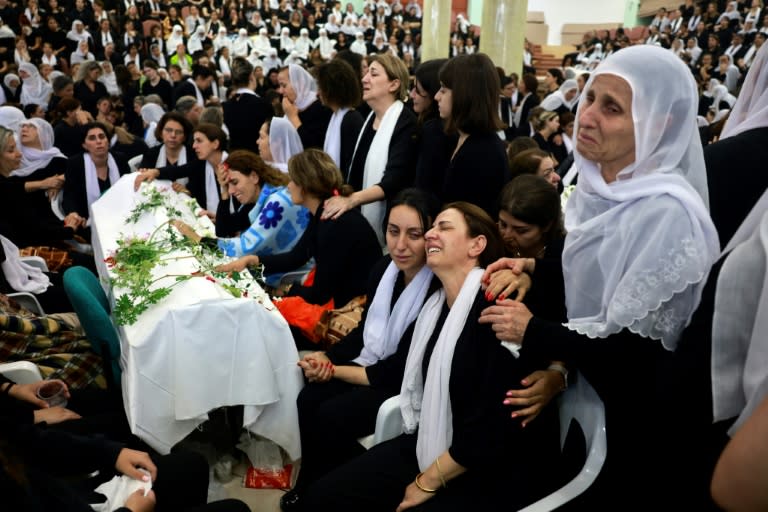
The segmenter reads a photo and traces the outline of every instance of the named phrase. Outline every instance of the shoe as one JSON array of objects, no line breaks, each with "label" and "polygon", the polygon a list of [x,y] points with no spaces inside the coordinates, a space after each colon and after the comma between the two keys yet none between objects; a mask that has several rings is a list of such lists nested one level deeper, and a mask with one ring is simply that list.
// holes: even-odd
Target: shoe
[{"label": "shoe", "polygon": [[283,512],[292,512],[300,510],[300,496],[297,491],[291,490],[282,496],[280,500],[280,507]]}]

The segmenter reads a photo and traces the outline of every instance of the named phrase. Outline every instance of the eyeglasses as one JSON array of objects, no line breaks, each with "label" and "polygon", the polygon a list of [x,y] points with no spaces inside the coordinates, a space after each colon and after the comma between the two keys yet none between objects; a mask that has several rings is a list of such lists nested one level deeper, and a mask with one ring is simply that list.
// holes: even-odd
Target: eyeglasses
[{"label": "eyeglasses", "polygon": [[174,129],[170,127],[165,127],[162,132],[170,135],[183,136],[184,134],[184,130]]}]

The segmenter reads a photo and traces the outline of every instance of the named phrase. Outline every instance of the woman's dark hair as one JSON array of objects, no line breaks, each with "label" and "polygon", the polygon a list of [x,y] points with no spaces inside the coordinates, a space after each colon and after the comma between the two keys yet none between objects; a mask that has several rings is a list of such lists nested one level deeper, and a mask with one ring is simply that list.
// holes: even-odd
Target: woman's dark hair
[{"label": "woman's dark hair", "polygon": [[318,88],[322,93],[323,101],[327,104],[339,108],[354,107],[360,104],[362,100],[359,73],[355,71],[349,63],[341,59],[333,59],[317,67],[316,79]]},{"label": "woman's dark hair", "polygon": [[261,182],[276,186],[283,186],[287,184],[289,180],[285,174],[267,165],[260,156],[249,150],[235,150],[226,158],[226,164],[230,170],[234,170],[245,175],[257,174]]},{"label": "woman's dark hair", "polygon": [[415,71],[415,79],[430,98],[432,100],[429,109],[419,114],[419,121],[421,125],[428,120],[439,117],[438,105],[434,97],[439,89],[440,85],[439,73],[441,68],[448,62],[448,59],[433,59],[422,63]]},{"label": "woman's dark hair", "polygon": [[351,186],[344,184],[341,172],[328,154],[318,149],[310,148],[291,157],[288,162],[288,173],[291,180],[303,189],[305,193],[321,200],[327,199],[337,194],[344,196],[350,195],[353,191]]},{"label": "woman's dark hair", "polygon": [[130,89],[132,85],[133,80],[130,72],[126,66],[122,64],[115,66],[114,70],[116,81],[122,92],[124,93]]},{"label": "woman's dark hair", "polygon": [[468,233],[470,237],[484,236],[487,241],[485,249],[478,257],[478,263],[480,267],[485,268],[492,263],[504,256],[504,245],[495,222],[491,218],[483,209],[473,204],[462,201],[446,204],[442,210],[455,209],[462,213],[468,228]]},{"label": "woman's dark hair", "polygon": [[541,228],[546,243],[565,236],[561,203],[558,192],[545,178],[529,174],[525,174],[513,178],[503,189],[500,198],[500,210],[524,223],[535,225]]},{"label": "woman's dark hair", "polygon": [[541,161],[545,158],[551,158],[550,154],[538,148],[528,149],[517,154],[510,163],[510,172],[513,179],[518,176],[526,174],[529,175],[537,175],[538,170]]},{"label": "woman's dark hair", "polygon": [[220,127],[210,123],[201,122],[195,127],[194,132],[198,132],[204,135],[210,142],[216,141],[220,142],[219,143],[218,151],[226,151],[228,142],[227,135]]},{"label": "woman's dark hair", "polygon": [[24,114],[27,119],[30,119],[37,110],[41,106],[35,103],[29,103],[25,105],[24,104],[23,110]]},{"label": "woman's dark hair", "polygon": [[93,121],[83,125],[81,130],[82,138],[81,143],[84,143],[87,137],[89,131],[93,129],[98,129],[102,130],[105,136],[109,139],[110,137],[110,132],[108,128],[102,123],[97,121]]},{"label": "woman's dark hair", "polygon": [[572,112],[568,111],[567,111],[560,114],[559,119],[560,124],[561,128],[563,128],[568,124],[574,122],[575,122],[575,116]]},{"label": "woman's dark hair", "polygon": [[339,59],[347,62],[352,68],[355,72],[356,76],[361,79],[362,62],[364,57],[350,50],[346,49],[339,52],[334,56],[334,60]]},{"label": "woman's dark hair", "polygon": [[538,143],[530,137],[524,136],[517,136],[509,144],[507,148],[507,156],[510,167],[511,167],[511,163],[516,156],[526,150],[538,148]]},{"label": "woman's dark hair", "polygon": [[439,78],[442,85],[451,90],[452,96],[451,116],[446,120],[445,131],[449,134],[455,134],[459,130],[468,134],[485,134],[494,133],[503,128],[498,112],[500,89],[498,74],[491,60],[487,55],[480,53],[469,55],[462,55],[452,58],[440,69]]},{"label": "woman's dark hair", "polygon": [[522,78],[522,82],[525,84],[526,92],[533,94],[534,96],[537,95],[538,85],[538,81],[535,75],[530,73],[525,73]]},{"label": "woman's dark hair", "polygon": [[170,121],[174,121],[181,125],[184,132],[184,138],[186,143],[189,140],[193,132],[193,128],[190,122],[186,118],[185,116],[178,112],[174,111],[169,111],[163,115],[157,124],[154,135],[158,141],[162,141],[162,133],[166,124]]},{"label": "woman's dark hair", "polygon": [[565,79],[563,73],[560,69],[556,68],[551,68],[547,70],[547,72],[554,77],[558,86],[563,84],[561,83],[563,83]]},{"label": "woman's dark hair", "polygon": [[61,75],[53,79],[52,86],[54,93],[59,93],[69,85],[74,83],[73,79],[66,75]]},{"label": "woman's dark hair", "polygon": [[434,194],[419,188],[412,187],[401,190],[388,205],[388,209],[383,222],[383,230],[386,235],[390,212],[397,206],[407,206],[414,209],[419,216],[423,230],[426,232],[430,227],[440,210],[440,203],[438,199]]}]

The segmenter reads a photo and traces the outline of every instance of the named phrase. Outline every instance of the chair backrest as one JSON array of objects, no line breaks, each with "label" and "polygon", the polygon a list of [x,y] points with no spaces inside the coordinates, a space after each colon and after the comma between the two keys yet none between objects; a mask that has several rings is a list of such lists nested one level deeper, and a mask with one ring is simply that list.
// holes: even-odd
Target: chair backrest
[{"label": "chair backrest", "polygon": [[18,361],[16,362],[0,364],[0,374],[18,384],[28,384],[43,380],[38,367],[33,363],[29,361]]},{"label": "chair backrest", "polygon": [[384,401],[378,410],[374,434],[367,436],[358,439],[358,443],[367,449],[396,437],[402,433],[402,416],[400,410],[400,395],[395,395]]},{"label": "chair backrest", "polygon": [[97,278],[90,270],[80,266],[74,266],[64,272],[63,279],[63,285],[69,299],[93,348],[102,358],[107,376],[111,383],[119,388],[121,371],[119,364],[120,358],[120,345],[118,336],[109,314],[110,309],[108,300]]},{"label": "chair backrest", "polygon": [[559,408],[561,443],[561,449],[564,445],[568,430],[573,419],[578,422],[584,434],[587,456],[583,468],[577,476],[564,486],[551,494],[520,510],[519,512],[547,512],[558,508],[583,493],[594,481],[601,470],[607,454],[607,443],[604,405],[594,389],[580,373],[576,372],[574,381],[560,398]]}]

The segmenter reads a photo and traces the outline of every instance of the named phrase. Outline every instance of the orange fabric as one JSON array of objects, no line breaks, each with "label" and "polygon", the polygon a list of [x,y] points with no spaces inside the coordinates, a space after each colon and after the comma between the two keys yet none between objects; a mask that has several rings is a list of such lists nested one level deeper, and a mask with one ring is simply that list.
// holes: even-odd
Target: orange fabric
[{"label": "orange fabric", "polygon": [[317,343],[321,338],[315,333],[315,329],[322,316],[323,312],[334,308],[334,303],[332,298],[326,305],[318,305],[307,303],[302,297],[286,297],[281,300],[274,301],[276,306],[289,325],[299,328],[306,337],[312,342]]},{"label": "orange fabric", "polygon": [[315,276],[316,272],[316,267],[312,267],[312,268],[307,274],[302,284],[306,287],[310,287],[313,286]]}]

